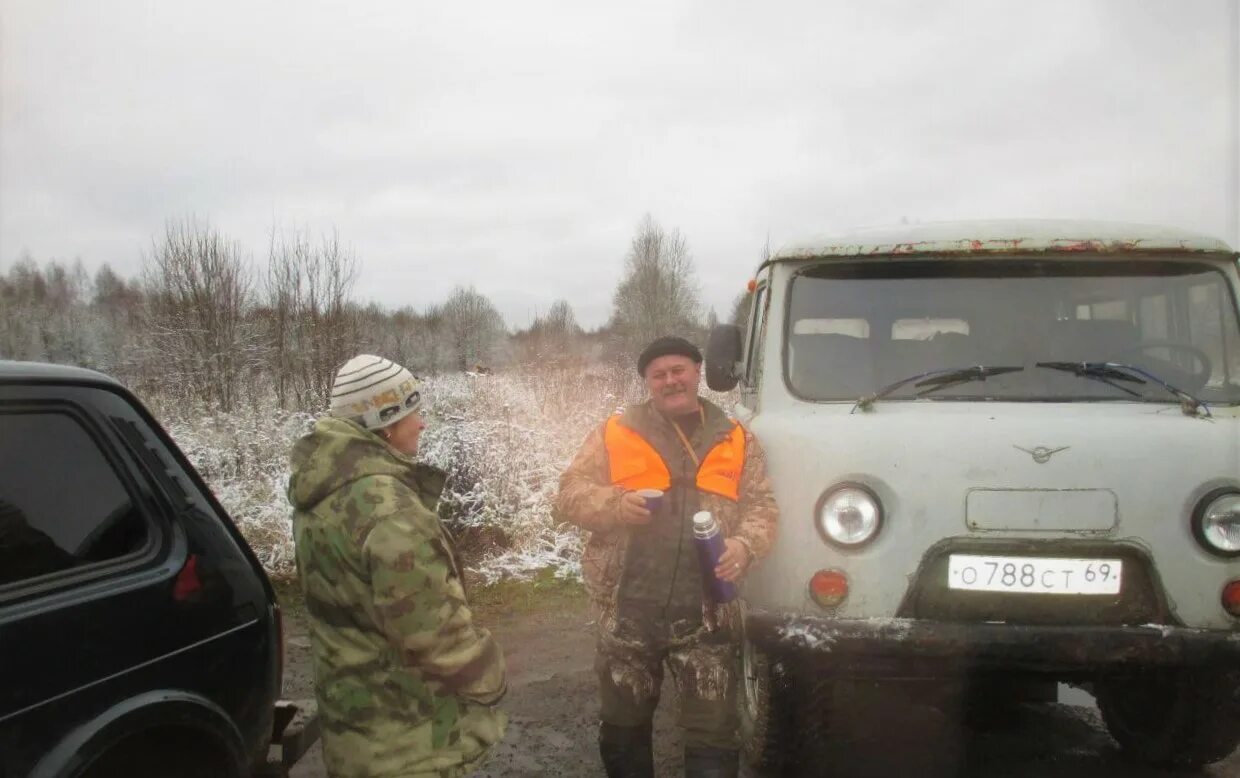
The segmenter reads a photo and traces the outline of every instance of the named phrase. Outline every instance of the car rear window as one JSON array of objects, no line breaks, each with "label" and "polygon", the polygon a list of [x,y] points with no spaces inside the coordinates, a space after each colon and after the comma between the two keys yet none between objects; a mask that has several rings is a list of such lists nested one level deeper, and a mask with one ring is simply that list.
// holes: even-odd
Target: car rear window
[{"label": "car rear window", "polygon": [[146,524],[117,474],[94,439],[78,421],[68,414],[55,412],[0,413],[0,586],[18,583],[121,557],[144,546],[147,534]]}]

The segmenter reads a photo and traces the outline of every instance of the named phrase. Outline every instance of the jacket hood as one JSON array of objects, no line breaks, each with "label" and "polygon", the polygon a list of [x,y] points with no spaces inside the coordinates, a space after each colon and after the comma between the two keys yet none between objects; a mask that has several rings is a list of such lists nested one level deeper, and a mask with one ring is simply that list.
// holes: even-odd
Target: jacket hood
[{"label": "jacket hood", "polygon": [[297,441],[292,450],[288,500],[297,510],[309,510],[336,491],[358,479],[369,476],[390,476],[405,482],[417,492],[427,506],[433,511],[443,487],[444,474],[436,468],[418,463],[396,451],[377,435],[352,422],[332,417],[325,417],[317,420],[311,432]]}]

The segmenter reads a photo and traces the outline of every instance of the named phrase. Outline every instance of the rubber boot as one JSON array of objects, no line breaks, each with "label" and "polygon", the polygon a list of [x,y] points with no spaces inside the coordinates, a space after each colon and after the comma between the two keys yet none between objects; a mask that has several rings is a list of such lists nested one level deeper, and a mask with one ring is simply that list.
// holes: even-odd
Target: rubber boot
[{"label": "rubber boot", "polygon": [[606,774],[610,778],[654,778],[651,724],[635,727],[625,727],[602,723],[599,732],[599,748]]},{"label": "rubber boot", "polygon": [[684,754],[684,774],[686,778],[737,778],[739,771],[739,754],[737,750],[722,749],[700,746],[686,746]]}]

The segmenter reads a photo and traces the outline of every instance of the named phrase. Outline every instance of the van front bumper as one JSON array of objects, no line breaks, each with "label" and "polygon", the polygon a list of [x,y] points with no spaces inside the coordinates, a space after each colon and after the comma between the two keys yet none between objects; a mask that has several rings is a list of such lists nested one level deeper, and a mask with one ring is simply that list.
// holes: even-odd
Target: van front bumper
[{"label": "van front bumper", "polygon": [[746,639],[771,656],[812,659],[823,672],[881,677],[933,677],[988,669],[1069,675],[1089,671],[1120,672],[1160,666],[1235,667],[1240,661],[1240,631],[1202,630],[1162,625],[1132,626],[1043,626],[996,623],[958,623],[906,618],[840,619],[749,610],[745,618]]}]

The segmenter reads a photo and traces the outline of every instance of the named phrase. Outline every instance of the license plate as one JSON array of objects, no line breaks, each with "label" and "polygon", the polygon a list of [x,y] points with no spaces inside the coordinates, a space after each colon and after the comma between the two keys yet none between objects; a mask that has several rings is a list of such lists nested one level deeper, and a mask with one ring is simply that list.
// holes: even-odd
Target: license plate
[{"label": "license plate", "polygon": [[948,584],[950,589],[1014,593],[1092,595],[1119,594],[1121,585],[1122,559],[1038,558],[952,554],[949,559]]}]

